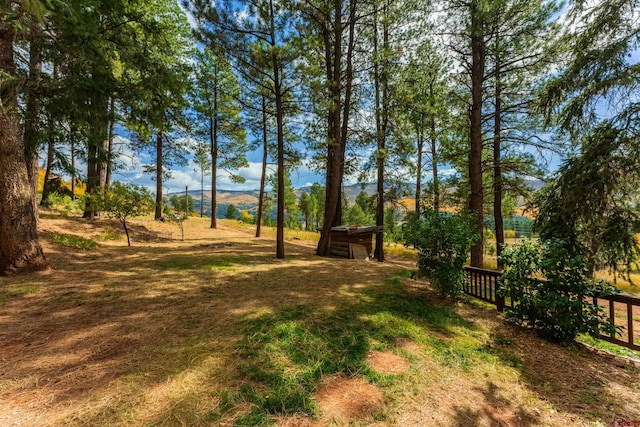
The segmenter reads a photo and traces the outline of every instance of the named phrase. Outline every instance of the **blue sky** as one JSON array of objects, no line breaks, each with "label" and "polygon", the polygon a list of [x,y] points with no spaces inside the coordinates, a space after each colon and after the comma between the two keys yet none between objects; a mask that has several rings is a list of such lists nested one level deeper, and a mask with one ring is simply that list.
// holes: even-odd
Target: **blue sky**
[{"label": "blue sky", "polygon": [[[114,151],[118,153],[119,170],[114,173],[114,179],[126,182],[132,182],[145,186],[155,192],[155,184],[152,174],[143,172],[143,164],[153,164],[155,159],[154,155],[146,152],[133,152],[130,147],[130,141],[125,137],[118,135],[114,140]],[[229,173],[220,170],[218,174],[218,190],[255,190],[259,188],[262,164],[262,153],[259,149],[248,153],[247,157],[250,167],[239,170],[237,174],[245,178],[245,183],[239,184],[231,181]],[[164,192],[184,191],[186,185],[191,189],[200,189],[201,185],[200,171],[191,159],[187,166],[169,168],[172,178],[163,182]],[[307,165],[308,161],[304,161],[302,165],[296,168],[291,174],[292,182],[295,188],[311,185],[315,182],[324,183],[324,175],[313,172]],[[211,190],[210,176],[204,175],[204,190]],[[275,173],[274,165],[269,165],[267,173]],[[80,172],[85,173],[86,166],[80,165]]]}]

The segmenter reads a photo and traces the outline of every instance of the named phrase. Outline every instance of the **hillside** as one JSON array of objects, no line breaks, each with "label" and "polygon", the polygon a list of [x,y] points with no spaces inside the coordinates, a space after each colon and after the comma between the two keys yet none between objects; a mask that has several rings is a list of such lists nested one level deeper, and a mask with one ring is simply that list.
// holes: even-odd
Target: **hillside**
[{"label": "hillside", "polygon": [[[226,190],[218,190],[218,218],[224,217],[228,205],[232,204],[240,210],[246,210],[250,213],[256,215],[259,197],[259,190]],[[343,190],[352,206],[360,192],[364,190],[369,196],[375,195],[377,191],[376,183],[367,183],[363,188],[361,184],[355,184],[344,186]],[[403,193],[398,201],[398,205],[403,206],[406,210],[410,211],[415,209],[415,199],[413,198],[415,191],[415,185],[407,183]],[[192,190],[188,193],[194,200],[196,207],[196,212],[200,212],[201,196],[200,190]],[[210,216],[211,196],[211,191],[204,191],[204,211],[207,216]],[[543,182],[538,180],[531,180],[528,185],[536,191],[543,186]],[[298,198],[303,192],[310,193],[311,186],[307,186],[294,190]],[[521,201],[521,206],[518,207],[518,215],[531,217],[531,213],[524,212],[523,201]],[[174,194],[185,194],[183,193],[170,193],[164,196],[169,197]]]}]

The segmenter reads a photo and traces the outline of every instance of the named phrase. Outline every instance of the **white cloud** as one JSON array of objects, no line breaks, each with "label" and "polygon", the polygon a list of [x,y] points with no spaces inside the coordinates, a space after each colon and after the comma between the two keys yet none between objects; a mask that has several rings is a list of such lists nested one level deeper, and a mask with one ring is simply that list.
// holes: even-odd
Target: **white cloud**
[{"label": "white cloud", "polygon": [[457,170],[452,168],[449,169],[439,170],[438,173],[440,176],[448,177],[453,176],[457,174]]},{"label": "white cloud", "polygon": [[130,140],[119,135],[115,135],[113,142],[113,151],[116,159],[115,162],[116,169],[120,169],[129,172],[138,172],[142,171],[142,164],[149,163],[151,160],[151,156],[147,153],[136,153],[131,148],[131,142]]},{"label": "white cloud", "polygon": [[184,190],[187,186],[191,189],[200,189],[200,180],[196,176],[194,172],[179,170],[170,170],[171,178],[166,180],[165,181],[163,187],[168,188],[171,192]]}]

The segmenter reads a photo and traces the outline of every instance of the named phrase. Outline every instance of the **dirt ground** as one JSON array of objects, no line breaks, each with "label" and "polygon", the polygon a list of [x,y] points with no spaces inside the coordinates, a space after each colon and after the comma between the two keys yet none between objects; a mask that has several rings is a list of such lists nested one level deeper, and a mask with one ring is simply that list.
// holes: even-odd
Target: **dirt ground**
[{"label": "dirt ground", "polygon": [[[52,270],[0,279],[0,426],[225,425],[230,421],[206,418],[209,408],[221,406],[221,390],[237,385],[237,344],[242,338],[238,325],[259,313],[272,312],[287,305],[314,305],[328,311],[366,287],[379,286],[390,276],[413,266],[407,261],[392,259],[384,263],[316,258],[313,243],[299,240],[287,243],[285,260],[275,260],[275,242],[223,224],[216,230],[209,229],[206,220],[195,219],[185,222],[185,241],[174,239],[181,234],[175,225],[148,220],[134,220],[133,229],[173,233],[173,241],[136,242],[129,248],[124,240],[99,240],[106,230],[119,232],[120,224],[104,219],[87,221],[48,211],[41,214],[40,226],[43,246]],[[562,347],[542,341],[527,332],[505,325],[493,310],[463,302],[450,307],[486,336],[486,352],[501,357],[471,368],[435,360],[432,348],[407,340],[397,342],[393,351],[372,351],[366,359],[371,369],[384,375],[403,379],[385,388],[362,379],[337,375],[324,377],[315,396],[323,415],[314,421],[298,414],[273,418],[276,425],[517,426],[605,425],[623,421],[640,423],[640,370],[621,359],[600,355],[580,347]],[[98,240],[97,250],[74,249],[51,241],[55,233],[70,234]],[[437,299],[408,279],[409,290]],[[444,333],[436,338],[442,346],[454,338]],[[219,264],[211,266],[207,254],[216,253]]]}]

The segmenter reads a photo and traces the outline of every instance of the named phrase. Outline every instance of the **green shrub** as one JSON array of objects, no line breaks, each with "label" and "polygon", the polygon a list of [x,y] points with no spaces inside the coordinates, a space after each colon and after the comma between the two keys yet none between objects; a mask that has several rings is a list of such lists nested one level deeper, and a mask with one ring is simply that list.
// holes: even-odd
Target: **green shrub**
[{"label": "green shrub", "polygon": [[82,197],[72,200],[68,194],[53,192],[49,194],[48,198],[45,203],[46,207],[60,209],[69,213],[75,211],[84,211],[84,198]]},{"label": "green shrub", "polygon": [[594,295],[608,295],[617,293],[617,289],[605,282],[587,279],[588,264],[583,257],[572,257],[563,242],[559,240],[550,240],[540,244],[525,239],[521,245],[508,248],[502,254],[504,270],[501,280],[501,293],[505,296],[509,296],[517,302],[514,308],[505,308],[506,317],[509,321],[534,329],[539,335],[548,340],[566,343],[574,340],[579,333],[587,333],[596,334],[600,332],[610,333],[614,327],[606,319],[601,307],[591,302]]},{"label": "green shrub", "polygon": [[460,214],[454,215],[432,210],[425,210],[420,219],[412,218],[405,226],[403,232],[405,246],[413,245],[418,251],[418,268],[422,276],[426,277],[440,294],[444,296],[455,297],[461,293],[465,277],[464,266],[472,244],[478,237],[474,234],[470,219]]},{"label": "green shrub", "polygon": [[88,239],[78,236],[66,234],[53,233],[53,241],[62,245],[67,246],[74,247],[80,249],[93,249],[97,248],[97,242],[91,239]]},{"label": "green shrub", "polygon": [[123,236],[116,231],[113,227],[107,226],[100,235],[97,236],[97,239],[106,241],[109,240],[120,240],[124,239],[124,236]]},{"label": "green shrub", "polygon": [[130,218],[143,215],[152,211],[155,204],[148,190],[141,186],[130,183],[124,184],[116,181],[108,187],[104,188],[103,193],[98,189],[94,192],[86,196],[86,203],[97,211],[105,211],[110,218],[117,218],[123,226],[127,240],[128,246],[131,246],[129,231],[127,226],[127,222]]}]

